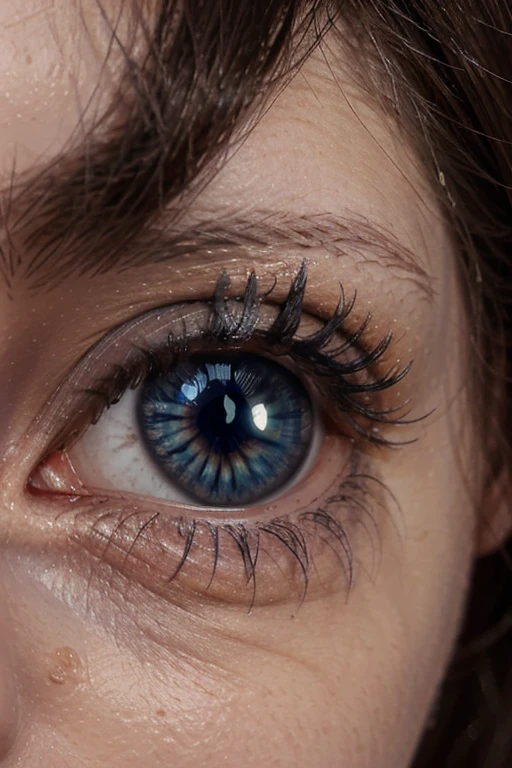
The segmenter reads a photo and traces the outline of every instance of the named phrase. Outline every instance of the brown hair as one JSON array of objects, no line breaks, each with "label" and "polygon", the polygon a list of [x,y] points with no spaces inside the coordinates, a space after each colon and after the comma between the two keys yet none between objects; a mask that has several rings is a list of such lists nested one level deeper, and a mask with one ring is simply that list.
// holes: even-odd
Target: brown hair
[{"label": "brown hair", "polygon": [[[282,86],[329,29],[336,29],[342,44],[350,47],[364,83],[413,141],[438,194],[459,246],[461,270],[466,286],[475,364],[475,414],[483,414],[482,403],[492,403],[481,429],[491,477],[510,468],[512,424],[510,310],[512,250],[512,6],[505,0],[251,0],[160,0],[156,21],[139,17],[148,47],[144,58],[118,43],[127,62],[117,101],[102,119],[103,138],[93,148],[81,147],[71,163],[63,157],[45,171],[45,195],[32,194],[41,201],[31,215],[36,223],[31,244],[47,239],[30,264],[39,268],[42,281],[46,254],[58,248],[57,232],[75,233],[65,246],[70,260],[83,259],[85,271],[89,255],[98,249],[94,233],[101,231],[111,239],[110,260],[128,240],[138,237],[163,206],[180,214],[188,197],[209,180],[242,130],[248,130],[275,91]],[[422,768],[437,763],[445,768],[504,768],[512,763],[512,606],[512,577],[504,551],[478,564],[460,647],[418,753],[415,767]],[[57,173],[64,178],[57,199],[48,194],[48,175]]]},{"label": "brown hair", "polygon": [[[474,419],[479,420],[484,454],[488,459],[488,484],[501,472],[510,477],[512,438],[512,317],[510,312],[512,291],[512,5],[506,0],[453,0],[445,4],[434,0],[347,0],[338,3],[340,13],[348,27],[355,30],[361,71],[373,73],[373,87],[385,108],[395,114],[411,135],[440,198],[458,243],[463,277],[466,286],[473,347]],[[414,768],[426,768],[438,764],[446,768],[504,768],[512,763],[512,542],[498,553],[480,562],[475,569],[466,618],[459,645],[415,761]]]}]

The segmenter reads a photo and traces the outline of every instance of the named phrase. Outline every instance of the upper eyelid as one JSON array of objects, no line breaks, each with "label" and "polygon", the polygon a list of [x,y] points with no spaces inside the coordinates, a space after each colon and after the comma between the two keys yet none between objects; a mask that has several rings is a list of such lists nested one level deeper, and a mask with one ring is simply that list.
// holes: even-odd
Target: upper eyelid
[{"label": "upper eyelid", "polygon": [[[148,322],[152,325],[151,334],[160,333],[160,329],[164,335],[169,319],[169,314],[174,308],[183,313],[184,322],[188,315],[196,314],[200,306],[207,312],[211,312],[212,306],[220,307],[221,302],[214,296],[169,304],[158,305],[120,322],[101,336],[81,357],[66,374],[58,388],[60,392],[78,378],[82,378],[81,371],[89,366],[90,361],[95,360],[96,380],[101,378],[100,362],[106,349],[117,349],[123,346],[143,346],[147,333],[146,329]],[[320,310],[321,306],[316,300],[311,302],[305,292],[306,261],[295,275],[294,281],[299,287],[300,304],[307,305],[307,311],[301,316],[309,316],[323,324],[334,315],[332,311],[328,314]],[[275,277],[271,289],[257,294],[256,299],[258,305],[267,307],[266,312],[270,312],[271,307],[280,309],[290,303],[290,288],[283,298],[282,287],[275,293],[279,295],[278,301],[274,300],[274,290],[278,282]],[[369,315],[361,315],[358,309],[359,303],[352,300],[346,303],[350,311],[345,312],[350,316],[347,331],[353,333],[362,326]],[[377,331],[378,325],[373,325],[364,333],[369,346],[374,346],[382,341],[382,334]],[[230,302],[236,302],[239,308],[244,291],[230,290],[226,297]],[[246,284],[245,294],[250,285],[256,285],[256,277],[252,274]],[[217,288],[226,280],[227,276],[223,274],[217,282]],[[268,273],[263,281],[268,284]],[[157,328],[160,317],[162,328]],[[106,374],[111,373],[105,365]],[[115,355],[122,361],[122,355]],[[131,342],[127,345],[127,336]]]},{"label": "upper eyelid", "polygon": [[[95,388],[100,390],[115,379],[116,373],[120,378],[119,384],[120,396],[128,387],[136,385],[128,366],[129,357],[140,359],[145,351],[151,358],[151,344],[147,344],[150,336],[154,349],[157,335],[160,339],[160,348],[164,349],[169,335],[184,336],[184,341],[204,338],[207,329],[213,330],[216,334],[230,338],[230,333],[241,342],[257,329],[265,327],[272,337],[272,328],[277,328],[283,333],[283,323],[279,324],[279,319],[293,318],[289,325],[289,338],[297,328],[297,324],[304,316],[302,309],[306,286],[306,264],[296,274],[284,304],[269,304],[269,293],[258,296],[256,276],[250,275],[243,296],[229,299],[225,293],[229,282],[226,275],[220,275],[212,300],[177,304],[162,308],[153,309],[117,327],[108,333],[85,354],[55,394],[49,406],[37,421],[38,431],[47,437],[48,453],[54,450],[66,440],[77,438],[81,432],[77,425],[79,421],[84,425],[82,429],[99,418],[108,400],[108,395],[101,403],[101,391],[96,391],[96,403],[91,397]],[[365,323],[351,317],[355,306],[355,300],[347,302],[341,293],[340,304],[331,319],[338,317],[338,325],[350,316],[354,336],[359,344],[358,331]],[[381,436],[366,433],[373,441],[387,443]],[[69,414],[78,410],[74,427],[69,423]],[[330,326],[323,320],[315,320],[318,328]],[[55,433],[55,424],[62,423],[62,428]],[[373,362],[371,353],[366,352],[369,362]],[[145,378],[142,369],[138,380]],[[259,312],[253,312],[256,305]],[[220,321],[221,327],[214,327]]]}]

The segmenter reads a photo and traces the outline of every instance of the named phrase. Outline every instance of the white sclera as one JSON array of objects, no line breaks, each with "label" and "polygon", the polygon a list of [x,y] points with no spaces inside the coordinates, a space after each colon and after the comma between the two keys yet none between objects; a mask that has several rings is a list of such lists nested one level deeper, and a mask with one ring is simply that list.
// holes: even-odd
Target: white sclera
[{"label": "white sclera", "polygon": [[89,488],[130,492],[145,496],[187,502],[190,498],[173,484],[159,467],[145,447],[141,434],[137,416],[137,402],[140,390],[128,390],[117,403],[104,412],[97,424],[91,425],[80,440],[70,451],[70,458],[82,482]]}]

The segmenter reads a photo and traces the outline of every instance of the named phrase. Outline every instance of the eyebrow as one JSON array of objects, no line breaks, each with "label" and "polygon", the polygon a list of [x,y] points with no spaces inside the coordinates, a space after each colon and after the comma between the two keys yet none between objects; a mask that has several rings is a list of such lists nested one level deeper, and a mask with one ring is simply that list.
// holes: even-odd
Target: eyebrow
[{"label": "eyebrow", "polygon": [[[348,212],[343,215],[325,212],[299,214],[288,211],[251,210],[247,212],[223,210],[211,211],[192,224],[185,224],[171,214],[170,221],[164,209],[157,217],[147,220],[133,237],[119,239],[113,244],[108,217],[82,215],[78,231],[72,231],[77,219],[66,220],[55,204],[61,195],[52,178],[53,187],[48,189],[46,196],[38,190],[38,200],[31,199],[30,194],[18,217],[22,229],[29,224],[24,235],[17,225],[12,235],[4,226],[3,245],[0,239],[0,275],[10,295],[15,283],[21,283],[32,293],[48,292],[68,281],[115,273],[120,274],[135,268],[166,263],[181,256],[211,257],[221,253],[226,256],[258,253],[281,254],[300,251],[304,257],[308,251],[323,252],[336,257],[348,257],[375,263],[411,280],[431,299],[433,293],[433,280],[415,253],[398,239],[392,232],[364,217]],[[21,206],[19,197],[14,203],[19,211]],[[35,217],[38,225],[29,226]]]}]

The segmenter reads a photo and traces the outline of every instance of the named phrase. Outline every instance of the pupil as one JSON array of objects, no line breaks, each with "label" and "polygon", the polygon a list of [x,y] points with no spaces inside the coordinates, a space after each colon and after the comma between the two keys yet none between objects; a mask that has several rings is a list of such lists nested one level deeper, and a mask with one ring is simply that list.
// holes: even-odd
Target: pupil
[{"label": "pupil", "polygon": [[296,474],[308,453],[312,435],[312,409],[310,400],[300,380],[287,369],[266,358],[250,354],[193,355],[163,375],[144,384],[139,401],[139,424],[143,442],[155,463],[171,484],[192,500],[225,507],[256,503],[282,487]]},{"label": "pupil", "polygon": [[211,448],[224,453],[229,453],[237,449],[237,447],[250,437],[251,412],[246,399],[236,384],[229,383],[225,385],[219,382],[213,382],[204,393],[207,397],[207,402],[199,408],[197,419],[198,430],[208,443]]}]

